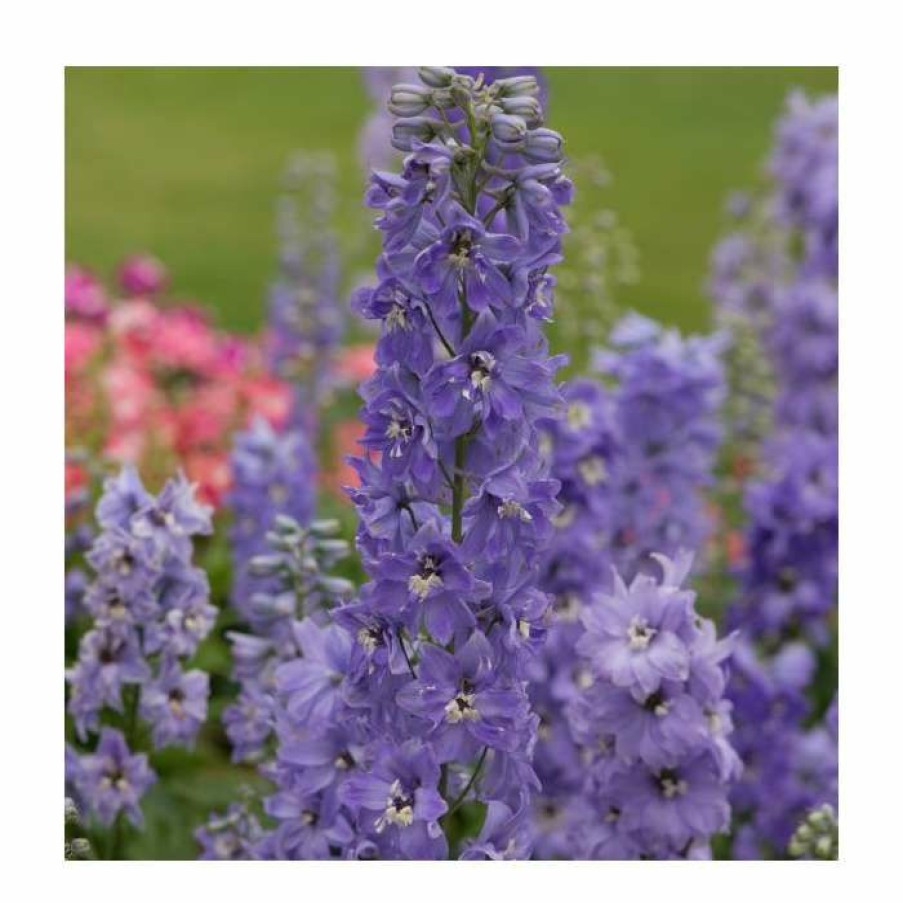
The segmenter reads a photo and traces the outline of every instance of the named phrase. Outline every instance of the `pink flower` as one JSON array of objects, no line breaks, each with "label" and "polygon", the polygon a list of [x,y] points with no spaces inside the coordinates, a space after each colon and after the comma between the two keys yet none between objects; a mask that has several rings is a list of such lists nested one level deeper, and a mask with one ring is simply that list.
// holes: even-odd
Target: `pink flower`
[{"label": "pink flower", "polygon": [[132,255],[121,264],[118,275],[120,286],[128,297],[158,294],[166,288],[169,282],[168,272],[161,262],[151,255]]},{"label": "pink flower", "polygon": [[352,346],[344,349],[339,352],[336,362],[335,370],[337,378],[344,383],[355,385],[362,382],[373,374],[376,368],[374,356],[374,347],[372,343]]},{"label": "pink flower", "polygon": [[78,374],[85,370],[98,353],[102,343],[102,332],[97,326],[81,321],[70,321],[65,324],[65,371],[68,379],[71,375]]},{"label": "pink flower", "polygon": [[87,270],[74,265],[67,268],[65,276],[65,307],[66,315],[101,322],[106,318],[108,311],[108,303],[106,294],[103,287],[96,277]]},{"label": "pink flower", "polygon": [[338,422],[331,436],[333,448],[332,466],[324,469],[323,477],[326,487],[341,500],[349,502],[344,487],[356,487],[361,485],[357,471],[347,463],[346,458],[350,455],[356,455],[360,453],[359,441],[365,430],[364,424],[355,418]]}]

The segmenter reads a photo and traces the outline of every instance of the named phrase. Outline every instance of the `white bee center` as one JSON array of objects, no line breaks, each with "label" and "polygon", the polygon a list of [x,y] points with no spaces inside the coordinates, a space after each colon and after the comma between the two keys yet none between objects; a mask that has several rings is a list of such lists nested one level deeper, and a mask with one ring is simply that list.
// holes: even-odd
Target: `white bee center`
[{"label": "white bee center", "polygon": [[597,455],[593,455],[580,461],[578,465],[578,469],[582,479],[587,486],[594,487],[604,482],[607,477],[607,468],[604,459]]},{"label": "white bee center", "polygon": [[573,402],[568,406],[566,416],[569,428],[573,430],[581,430],[589,427],[592,421],[591,410],[589,406],[583,402]]},{"label": "white bee center", "polygon": [[519,503],[513,500],[504,500],[497,508],[497,514],[500,519],[511,519],[516,518],[525,523],[530,523],[533,519],[531,514]]},{"label": "white bee center", "polygon": [[555,606],[553,612],[556,619],[565,622],[572,623],[578,621],[582,604],[578,595],[572,592],[568,592],[556,598]]},{"label": "white bee center", "polygon": [[414,821],[413,804],[414,800],[404,792],[399,781],[397,779],[391,786],[384,813],[376,820],[375,825],[377,833],[381,833],[389,824],[401,827],[409,827]]},{"label": "white bee center", "polygon": [[372,653],[378,646],[378,633],[372,629],[364,627],[359,630],[357,635],[357,639],[359,643],[368,653]]},{"label": "white bee center", "polygon": [[682,779],[677,780],[666,776],[660,780],[662,794],[668,799],[672,799],[677,796],[681,796],[687,793],[688,787],[686,781]]},{"label": "white bee center", "polygon": [[[407,441],[410,437],[412,431],[410,425],[397,419],[393,418],[390,422],[385,431],[386,437],[392,440],[400,439]],[[393,455],[398,456],[400,452],[393,450]]]},{"label": "white bee center", "polygon": [[531,634],[531,626],[525,619],[518,619],[517,628],[520,635],[523,639],[528,640]]},{"label": "white bee center", "polygon": [[629,640],[629,649],[636,651],[645,650],[658,631],[649,626],[648,622],[644,617],[637,615],[632,618],[628,627],[627,635]]},{"label": "white bee center", "polygon": [[433,588],[438,587],[442,585],[442,579],[436,574],[431,574],[427,576],[414,575],[409,578],[408,585],[409,590],[422,600],[430,593]]},{"label": "white bee center", "polygon": [[551,520],[554,526],[559,529],[564,529],[571,525],[575,520],[577,512],[576,506],[572,505],[565,505],[560,512],[552,516]]},{"label": "white bee center", "polygon": [[446,719],[449,723],[456,724],[466,720],[478,720],[480,716],[479,712],[474,706],[475,694],[467,693],[459,693],[456,697],[447,703],[445,707]]},{"label": "white bee center", "polygon": [[[489,388],[492,380],[492,373],[496,366],[496,359],[490,352],[481,351],[470,354],[470,383],[472,388],[484,392]],[[470,392],[465,388],[464,396],[470,398]]]},{"label": "white bee center", "polygon": [[396,305],[395,304],[386,316],[385,321],[388,332],[393,332],[398,329],[407,330],[409,325],[407,314],[403,307]]},{"label": "white bee center", "polygon": [[709,710],[706,714],[707,721],[710,732],[714,735],[720,735],[723,727],[722,720],[719,714],[716,710]]}]

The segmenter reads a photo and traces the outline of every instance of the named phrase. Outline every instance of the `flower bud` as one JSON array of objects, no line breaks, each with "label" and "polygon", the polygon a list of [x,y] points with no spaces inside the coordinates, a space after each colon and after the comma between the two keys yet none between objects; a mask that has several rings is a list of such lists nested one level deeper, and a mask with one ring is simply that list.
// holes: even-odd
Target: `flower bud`
[{"label": "flower bud", "polygon": [[445,88],[449,87],[455,74],[455,70],[449,67],[419,67],[418,74],[421,80],[427,85],[432,88]]},{"label": "flower bud", "polygon": [[415,117],[401,120],[393,125],[392,146],[401,151],[412,151],[412,141],[417,140],[427,143],[432,140],[437,133],[437,123],[433,120],[423,117]]},{"label": "flower bud", "polygon": [[316,536],[329,537],[337,535],[341,532],[341,523],[336,519],[322,519],[314,520],[310,525],[310,532]]},{"label": "flower bud", "polygon": [[282,557],[274,555],[259,555],[251,559],[248,566],[248,570],[251,575],[257,577],[266,577],[275,575],[280,571],[283,565]]},{"label": "flower bud", "polygon": [[556,162],[562,159],[563,151],[563,138],[556,132],[546,128],[538,128],[527,133],[524,143],[523,154],[532,162]]},{"label": "flower bud", "polygon": [[432,102],[432,92],[428,89],[416,85],[404,84],[396,84],[391,90],[388,106],[388,110],[394,115],[407,118],[417,116],[429,107]]},{"label": "flower bud", "polygon": [[518,116],[525,120],[526,124],[530,127],[535,127],[540,125],[542,120],[541,106],[535,97],[525,96],[518,96],[514,97],[502,99],[501,106],[505,113]]},{"label": "flower bud", "polygon": [[295,519],[279,512],[275,517],[273,525],[278,533],[283,534],[299,534],[302,528]]},{"label": "flower bud", "polygon": [[73,838],[69,843],[66,858],[73,860],[84,860],[92,858],[92,849],[89,841],[85,838]]},{"label": "flower bud", "polygon": [[517,116],[501,113],[492,115],[490,122],[493,138],[507,149],[520,148],[527,134],[527,126],[523,119]]},{"label": "flower bud", "polygon": [[65,823],[67,825],[76,825],[80,823],[80,815],[77,807],[73,799],[67,796],[64,803]]},{"label": "flower bud", "polygon": [[524,97],[538,94],[539,88],[535,76],[525,75],[496,80],[493,84],[498,98]]}]

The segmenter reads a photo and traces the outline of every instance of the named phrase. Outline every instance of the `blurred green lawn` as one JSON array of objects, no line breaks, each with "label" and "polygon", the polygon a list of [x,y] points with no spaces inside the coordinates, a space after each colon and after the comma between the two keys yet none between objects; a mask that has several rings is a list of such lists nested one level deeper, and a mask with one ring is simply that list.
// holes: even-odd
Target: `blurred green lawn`
[{"label": "blurred green lawn", "polygon": [[[377,248],[360,201],[363,179],[357,156],[358,129],[371,108],[358,70],[342,68],[127,68],[68,68],[66,75],[66,258],[108,272],[124,254],[149,249],[171,267],[176,292],[216,308],[222,325],[248,331],[260,325],[265,288],[274,268],[273,208],[286,157],[295,149],[331,149],[340,166],[340,221],[349,274],[368,272]],[[722,68],[646,69],[550,69],[550,124],[565,135],[570,156],[601,155],[615,178],[604,199],[633,233],[641,255],[642,281],[618,292],[619,302],[691,329],[706,326],[709,308],[702,289],[710,248],[721,230],[724,198],[731,189],[754,185],[770,142],[773,122],[789,89],[796,86],[817,92],[836,91],[837,69]]]}]

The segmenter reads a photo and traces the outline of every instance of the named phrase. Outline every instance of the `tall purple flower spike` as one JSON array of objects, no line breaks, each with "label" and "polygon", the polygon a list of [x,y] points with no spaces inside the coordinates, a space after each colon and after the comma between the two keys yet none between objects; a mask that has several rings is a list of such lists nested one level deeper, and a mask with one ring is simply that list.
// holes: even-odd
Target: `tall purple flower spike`
[{"label": "tall purple flower spike", "polygon": [[748,306],[739,312],[753,325],[774,379],[775,393],[769,405],[774,432],[760,450],[760,471],[747,486],[743,502],[747,518],[745,563],[737,570],[738,592],[726,620],[743,635],[728,693],[737,708],[737,747],[748,768],[733,797],[740,820],[733,851],[736,858],[783,857],[795,829],[808,811],[824,804],[837,805],[837,699],[811,729],[804,728],[817,714],[808,693],[818,664],[810,646],[830,646],[837,601],[838,506],[837,437],[838,317],[837,276],[838,197],[837,186],[837,97],[810,100],[798,93],[791,95],[776,131],[776,142],[769,164],[773,190],[763,203],[765,227],[758,233],[729,239],[748,257],[772,262],[756,271],[753,286],[749,267],[721,267],[716,298],[723,309],[735,299],[757,297],[760,301],[753,313]]},{"label": "tall purple flower spike", "polygon": [[[355,603],[338,607],[325,622],[299,626],[303,657],[277,667],[275,792],[265,806],[278,825],[260,846],[260,856],[282,858],[415,858],[529,856],[529,798],[539,785],[531,763],[537,723],[524,686],[542,640],[548,597],[537,588],[538,566],[551,536],[558,488],[540,451],[538,422],[558,415],[563,403],[553,377],[563,360],[549,356],[541,325],[552,309],[544,290],[548,269],[559,260],[565,224],[559,211],[573,190],[561,171],[562,139],[542,125],[535,78],[475,79],[446,68],[423,68],[416,83],[397,85],[390,92],[393,146],[405,154],[401,173],[375,172],[367,195],[384,242],[375,285],[356,294],[355,308],[380,326],[376,374],[363,388],[366,457],[355,461],[362,485],[351,493],[359,514],[358,544],[369,579]],[[494,814],[483,836],[462,844],[462,809],[484,802]]]},{"label": "tall purple flower spike", "polygon": [[[67,777],[86,809],[106,826],[121,812],[136,825],[141,825],[140,798],[154,780],[146,755],[130,752],[131,731],[139,717],[148,724],[154,748],[175,745],[191,747],[206,717],[209,686],[207,673],[183,667],[212,628],[217,611],[210,603],[206,574],[192,565],[192,537],[211,533],[210,509],[195,501],[193,487],[182,475],[168,481],[156,498],[144,488],[135,469],[125,468],[118,477],[107,479],[96,513],[100,529],[86,557],[96,575],[85,592],[81,603],[94,622],[81,639],[76,662],[65,672],[69,686],[68,708],[80,745],[87,745],[92,734],[102,733],[95,751],[81,753],[72,746],[67,754]],[[117,713],[126,733],[100,725],[104,709]]]}]

